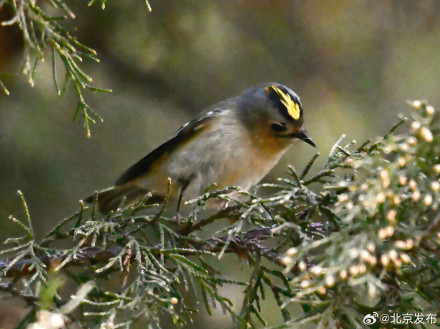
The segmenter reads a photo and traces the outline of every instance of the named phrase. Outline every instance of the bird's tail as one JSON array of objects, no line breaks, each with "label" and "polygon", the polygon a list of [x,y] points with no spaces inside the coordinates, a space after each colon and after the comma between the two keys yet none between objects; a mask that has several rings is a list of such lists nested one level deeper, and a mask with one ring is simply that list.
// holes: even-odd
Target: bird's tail
[{"label": "bird's tail", "polygon": [[[148,192],[148,191],[140,187],[127,185],[121,186],[116,186],[105,189],[97,192],[98,194],[98,207],[100,211],[104,214],[106,214],[112,210],[116,210],[120,206],[121,206],[124,199],[124,204],[129,204],[144,197]],[[88,197],[85,201],[89,203],[94,202],[95,194]]]}]

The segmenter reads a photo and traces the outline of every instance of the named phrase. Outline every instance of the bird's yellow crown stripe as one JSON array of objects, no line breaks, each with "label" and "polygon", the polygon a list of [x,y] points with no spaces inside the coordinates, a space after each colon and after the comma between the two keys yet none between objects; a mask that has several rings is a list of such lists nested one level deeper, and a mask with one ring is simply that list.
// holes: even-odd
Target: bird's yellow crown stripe
[{"label": "bird's yellow crown stripe", "polygon": [[284,93],[281,89],[274,85],[270,87],[276,92],[280,99],[282,103],[286,108],[288,113],[294,120],[298,120],[300,117],[300,109],[298,103],[291,99],[290,95]]}]

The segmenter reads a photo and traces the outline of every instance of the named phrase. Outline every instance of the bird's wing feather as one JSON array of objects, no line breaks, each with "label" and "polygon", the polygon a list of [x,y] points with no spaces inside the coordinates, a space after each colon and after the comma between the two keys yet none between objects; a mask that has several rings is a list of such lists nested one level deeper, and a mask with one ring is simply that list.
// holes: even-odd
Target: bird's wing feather
[{"label": "bird's wing feather", "polygon": [[211,111],[201,118],[195,119],[187,123],[180,129],[168,140],[155,149],[129,168],[116,180],[115,185],[118,186],[126,184],[148,173],[154,163],[160,159],[161,157],[169,155],[171,152],[203,130],[209,122],[215,115],[218,111]]}]

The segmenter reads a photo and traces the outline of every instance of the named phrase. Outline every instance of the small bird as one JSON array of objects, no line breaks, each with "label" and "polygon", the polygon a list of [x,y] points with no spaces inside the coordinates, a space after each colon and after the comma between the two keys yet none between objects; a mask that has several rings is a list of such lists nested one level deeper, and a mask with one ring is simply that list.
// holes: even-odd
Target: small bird
[{"label": "small bird", "polygon": [[[166,141],[126,170],[116,181],[114,186],[98,192],[98,205],[101,212],[105,214],[118,208],[124,201],[128,204],[141,198],[151,191],[154,200],[162,201],[167,193],[168,177],[172,183],[172,190],[177,199],[177,213],[182,200],[189,200],[202,194],[209,185],[216,184],[220,187],[239,186],[245,191],[258,182],[274,167],[296,138],[316,147],[303,128],[304,118],[300,98],[290,88],[278,83],[264,83],[248,89],[239,95],[220,102],[203,111],[198,117],[187,123]],[[85,201],[93,201],[93,195]]]}]

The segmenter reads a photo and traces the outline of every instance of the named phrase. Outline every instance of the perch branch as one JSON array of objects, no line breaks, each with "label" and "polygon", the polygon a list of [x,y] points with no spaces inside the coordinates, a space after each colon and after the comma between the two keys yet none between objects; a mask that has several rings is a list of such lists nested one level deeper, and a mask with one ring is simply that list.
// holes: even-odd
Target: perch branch
[{"label": "perch branch", "polygon": [[[279,231],[275,232],[269,228],[263,228],[261,229],[254,229],[244,233],[234,236],[226,251],[229,253],[235,253],[239,256],[250,252],[254,252],[281,266],[283,265],[277,253],[258,243],[260,241],[279,234]],[[76,258],[70,261],[65,265],[75,265],[97,263],[101,263],[107,261],[111,258],[116,257],[126,247],[111,247],[104,249],[88,246],[80,249]],[[227,236],[222,236],[224,237],[211,239],[204,241],[192,241],[188,240],[194,248],[194,254],[201,250],[214,253],[217,253],[221,251],[228,238]],[[32,265],[33,263],[31,259],[22,259],[13,264],[3,275],[6,277],[21,277],[35,273],[35,269]],[[53,254],[43,254],[38,256],[39,260],[45,265],[48,270],[53,270],[66,259],[69,255],[60,255],[58,252]],[[0,272],[8,267],[12,260],[0,260]],[[193,249],[181,250],[179,254],[191,255]],[[158,256],[162,253],[159,247],[154,253]],[[131,259],[136,257],[134,249],[131,255]]]}]

